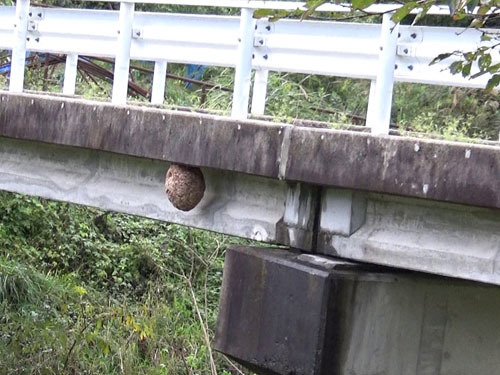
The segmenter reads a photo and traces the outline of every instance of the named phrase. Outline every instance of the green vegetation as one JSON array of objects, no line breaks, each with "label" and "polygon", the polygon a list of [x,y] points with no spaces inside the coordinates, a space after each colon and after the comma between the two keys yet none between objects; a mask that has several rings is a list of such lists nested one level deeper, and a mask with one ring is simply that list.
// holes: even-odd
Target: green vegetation
[{"label": "green vegetation", "polygon": [[224,252],[227,245],[236,240],[225,236],[129,216],[101,211],[64,203],[53,202],[2,192],[0,196],[0,374],[213,374],[212,365],[221,375],[234,373],[234,367],[223,357],[209,351],[207,342],[212,336],[216,315]]}]

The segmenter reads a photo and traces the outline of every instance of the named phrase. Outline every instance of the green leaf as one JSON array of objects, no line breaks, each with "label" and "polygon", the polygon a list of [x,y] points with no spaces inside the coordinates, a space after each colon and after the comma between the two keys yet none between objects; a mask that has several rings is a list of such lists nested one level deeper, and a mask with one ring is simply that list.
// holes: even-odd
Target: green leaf
[{"label": "green leaf", "polygon": [[466,13],[463,11],[458,12],[460,13],[455,13],[453,16],[453,20],[455,21],[459,21],[465,18],[466,17]]},{"label": "green leaf", "polygon": [[433,4],[433,2],[427,2],[422,5],[420,10],[414,19],[412,23],[412,26],[416,24],[419,21],[426,15]]},{"label": "green leaf", "polygon": [[470,27],[477,28],[482,28],[484,24],[487,19],[487,17],[477,17],[479,16],[483,16],[487,14],[491,9],[491,6],[486,4],[487,5],[481,5],[478,11],[476,16],[472,21],[470,25]]},{"label": "green leaf", "polygon": [[275,12],[268,20],[271,22],[275,22],[281,19],[290,15],[291,13],[285,10],[280,10],[282,11]]},{"label": "green leaf", "polygon": [[483,20],[479,18],[476,18],[471,22],[470,27],[475,28],[479,28],[483,27],[484,23],[484,21]]},{"label": "green leaf", "polygon": [[487,5],[481,5],[481,6],[478,11],[478,14],[481,15],[486,15],[491,8],[491,6],[490,6],[486,4]]},{"label": "green leaf", "polygon": [[462,71],[463,67],[463,62],[461,61],[456,61],[451,64],[450,63],[449,69],[452,74],[456,74]]},{"label": "green leaf", "polygon": [[499,71],[500,69],[500,63],[498,63],[493,65],[492,65],[488,67],[487,71],[490,73],[495,73]]},{"label": "green leaf", "polygon": [[375,0],[353,0],[352,2],[352,6],[354,10],[359,9],[364,9],[373,4],[374,2],[375,4]]},{"label": "green leaf", "polygon": [[258,19],[263,18],[268,18],[269,22],[274,22],[279,20],[292,14],[294,13],[286,10],[278,10],[280,11],[269,9],[259,9],[254,12],[254,18]]},{"label": "green leaf", "polygon": [[493,37],[485,32],[484,31],[481,37],[481,41],[490,41],[492,38]]},{"label": "green leaf", "polygon": [[500,84],[500,74],[494,74],[489,80],[487,84],[486,89],[489,92],[491,92],[494,88]]},{"label": "green leaf", "polygon": [[329,0],[307,0],[305,6],[307,8],[316,7],[323,4],[327,2],[329,2]]},{"label": "green leaf", "polygon": [[275,10],[269,9],[259,9],[254,12],[254,18],[258,19],[267,17],[271,16],[275,14]]},{"label": "green leaf", "polygon": [[307,9],[304,13],[301,18],[303,19],[308,17],[319,7],[324,4],[329,2],[329,0],[308,0],[305,5]]},{"label": "green leaf", "polygon": [[392,19],[395,23],[398,23],[406,17],[412,10],[418,6],[417,2],[412,1],[405,4],[400,8],[393,14]]},{"label": "green leaf", "polygon": [[466,8],[469,13],[472,13],[477,6],[478,6],[479,2],[479,0],[467,0],[466,4]]},{"label": "green leaf", "polygon": [[443,53],[441,54],[440,54],[432,60],[429,64],[429,65],[433,65],[445,59],[450,57],[450,56],[454,54],[455,53]]},{"label": "green leaf", "polygon": [[464,54],[465,59],[469,62],[470,62],[476,59],[476,54],[471,52],[468,52]]},{"label": "green leaf", "polygon": [[478,64],[481,71],[487,71],[487,70],[490,66],[492,62],[492,58],[490,54],[485,54],[478,58]]},{"label": "green leaf", "polygon": [[472,62],[470,62],[468,63],[463,65],[462,68],[462,76],[465,77],[469,76],[470,74],[471,69],[472,65]]}]

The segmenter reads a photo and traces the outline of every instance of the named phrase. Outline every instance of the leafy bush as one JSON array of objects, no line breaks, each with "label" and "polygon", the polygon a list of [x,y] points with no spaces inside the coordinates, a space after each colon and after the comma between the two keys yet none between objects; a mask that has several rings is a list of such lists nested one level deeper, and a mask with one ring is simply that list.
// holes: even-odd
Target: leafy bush
[{"label": "leafy bush", "polygon": [[225,246],[236,240],[224,236],[144,219],[30,197],[0,192],[0,374],[175,374],[179,373],[208,374],[212,363],[223,373],[231,367],[226,360],[211,353],[208,345],[215,322]]}]

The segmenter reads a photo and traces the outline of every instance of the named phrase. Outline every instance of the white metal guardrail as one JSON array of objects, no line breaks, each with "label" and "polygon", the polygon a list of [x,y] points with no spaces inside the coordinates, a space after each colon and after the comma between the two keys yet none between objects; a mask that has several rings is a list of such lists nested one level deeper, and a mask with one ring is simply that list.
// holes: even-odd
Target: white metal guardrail
[{"label": "white metal guardrail", "polygon": [[[287,10],[291,11],[298,10],[307,10],[306,1],[274,0],[107,0],[107,2],[126,2],[146,4],[191,5],[192,6],[236,8],[262,9],[283,10]],[[380,14],[397,10],[403,5],[395,3],[390,4],[374,4],[364,9],[363,13]],[[352,8],[350,4],[333,3],[329,2],[322,5],[315,10],[318,12],[351,12]],[[445,5],[434,5],[429,9],[428,14],[433,15],[449,15],[449,6]],[[102,0],[79,0],[89,2],[97,2]],[[418,9],[415,9],[410,12],[414,14],[418,13]],[[479,8],[477,6],[475,13]]]},{"label": "white metal guardrail", "polygon": [[[247,116],[252,70],[256,70],[251,108],[253,114],[264,114],[268,71],[281,71],[369,79],[372,83],[370,93],[367,123],[374,133],[387,134],[389,127],[393,85],[395,81],[480,88],[485,87],[488,75],[472,80],[451,74],[447,69],[452,59],[430,66],[430,61],[440,53],[458,50],[470,51],[492,42],[481,42],[481,32],[471,29],[393,25],[389,13],[385,13],[382,24],[368,24],[321,21],[282,20],[275,22],[253,18],[253,9],[259,7],[293,9],[304,4],[295,2],[252,1],[178,0],[140,1],[147,2],[212,6],[243,6],[240,17],[136,12],[133,1],[122,1],[120,11],[110,11],[29,7],[29,0],[18,0],[17,7],[0,6],[0,49],[13,50],[10,90],[20,92],[23,86],[25,51],[45,52],[67,55],[64,94],[74,94],[78,55],[109,57],[115,58],[115,74],[112,101],[118,104],[126,104],[130,59],[156,62],[151,101],[156,104],[163,103],[167,62],[235,67],[235,81],[232,116],[242,118]],[[371,12],[387,12],[396,6],[387,4],[372,7]],[[344,5],[328,4],[323,10],[348,10]],[[443,7],[434,7],[431,14],[444,14]]]}]

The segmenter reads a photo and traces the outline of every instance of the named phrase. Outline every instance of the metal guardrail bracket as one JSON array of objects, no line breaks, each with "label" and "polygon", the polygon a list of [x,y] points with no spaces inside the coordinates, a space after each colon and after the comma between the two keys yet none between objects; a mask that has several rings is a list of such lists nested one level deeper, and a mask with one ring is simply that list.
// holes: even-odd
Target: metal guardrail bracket
[{"label": "metal guardrail bracket", "polygon": [[256,33],[263,34],[270,33],[274,31],[274,24],[266,20],[259,20],[261,21],[257,21],[255,28]]},{"label": "metal guardrail bracket", "polygon": [[30,20],[28,23],[28,32],[30,32],[37,31],[38,29],[38,22],[36,21]]},{"label": "metal guardrail bracket", "polygon": [[40,41],[40,33],[39,33],[36,31],[32,31],[27,33],[26,41],[28,44],[33,43],[39,43]]},{"label": "metal guardrail bracket", "polygon": [[266,41],[264,37],[260,36],[256,36],[254,39],[254,47],[261,47],[266,45]]},{"label": "metal guardrail bracket", "polygon": [[144,33],[143,29],[133,29],[132,34],[132,38],[135,39],[142,39],[144,35]]},{"label": "metal guardrail bracket", "polygon": [[400,28],[399,35],[399,41],[405,43],[419,43],[423,41],[423,34],[421,30],[421,28],[416,28],[410,27],[408,28]]},{"label": "metal guardrail bracket", "polygon": [[254,67],[260,67],[260,66],[268,61],[270,57],[269,49],[264,46],[259,48],[255,46],[254,57]]},{"label": "metal guardrail bracket", "polygon": [[411,44],[398,44],[397,49],[397,55],[401,57],[415,57],[416,55],[416,46]]},{"label": "metal guardrail bracket", "polygon": [[30,8],[29,14],[29,20],[32,21],[39,21],[44,19],[45,13],[43,10],[44,9],[36,8]]}]

